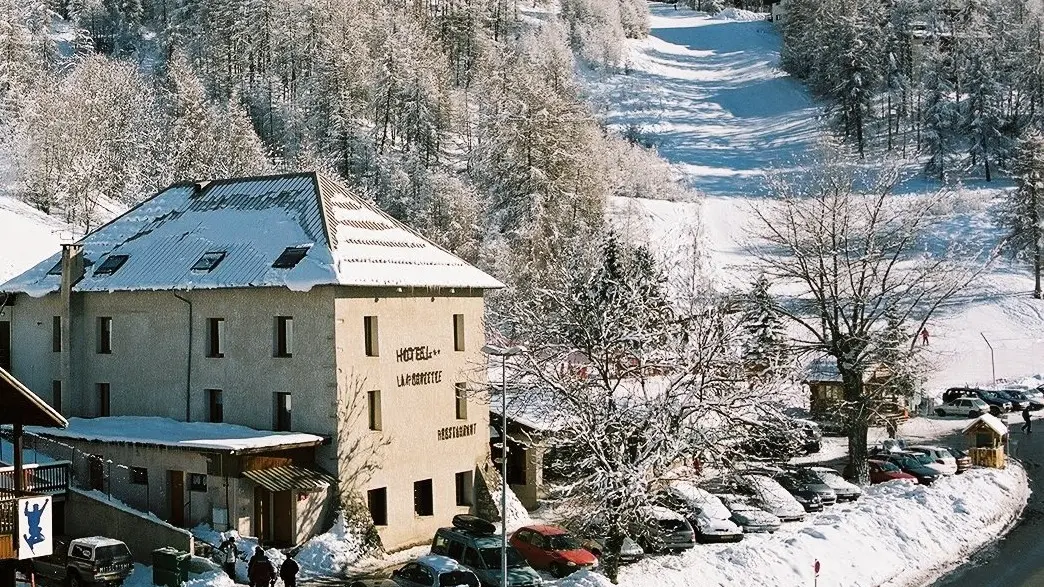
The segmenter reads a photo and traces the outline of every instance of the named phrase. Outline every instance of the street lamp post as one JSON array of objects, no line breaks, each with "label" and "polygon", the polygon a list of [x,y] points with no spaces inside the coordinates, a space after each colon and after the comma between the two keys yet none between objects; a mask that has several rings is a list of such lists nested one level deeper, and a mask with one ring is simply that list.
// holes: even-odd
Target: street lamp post
[{"label": "street lamp post", "polygon": [[516,346],[505,348],[488,345],[484,345],[481,350],[488,356],[500,356],[502,369],[501,380],[501,405],[502,415],[501,422],[502,426],[500,439],[501,443],[501,516],[502,520],[501,553],[501,587],[507,587],[507,532],[506,523],[507,497],[506,497],[508,486],[506,478],[507,474],[507,419],[506,384],[506,358],[524,352],[524,347]]}]

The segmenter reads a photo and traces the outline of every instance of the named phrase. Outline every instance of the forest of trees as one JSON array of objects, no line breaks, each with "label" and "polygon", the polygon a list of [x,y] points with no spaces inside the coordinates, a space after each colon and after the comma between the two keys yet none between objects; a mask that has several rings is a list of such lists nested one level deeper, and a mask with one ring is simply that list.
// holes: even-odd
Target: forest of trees
[{"label": "forest of trees", "polygon": [[0,159],[10,161],[8,182],[23,200],[86,229],[96,225],[105,206],[125,207],[176,181],[316,168],[341,176],[364,195],[433,240],[513,283],[533,283],[545,264],[577,253],[602,226],[607,197],[616,195],[674,198],[683,194],[664,162],[653,152],[628,142],[602,126],[581,98],[575,77],[576,59],[593,68],[621,68],[625,38],[648,34],[648,11],[644,0],[566,0],[561,18],[550,12],[522,13],[516,0],[299,0],[0,0]]},{"label": "forest of trees", "polygon": [[1044,62],[1041,43],[1042,16],[1029,0],[898,0],[889,3],[872,0],[787,0],[788,15],[783,28],[783,67],[807,83],[813,92],[828,101],[828,112],[840,133],[864,156],[870,151],[894,153],[904,157],[923,157],[927,174],[943,179],[949,172],[971,172],[990,180],[998,169],[1009,172],[1013,164],[1017,143],[1027,128],[1040,128],[1044,114]]}]

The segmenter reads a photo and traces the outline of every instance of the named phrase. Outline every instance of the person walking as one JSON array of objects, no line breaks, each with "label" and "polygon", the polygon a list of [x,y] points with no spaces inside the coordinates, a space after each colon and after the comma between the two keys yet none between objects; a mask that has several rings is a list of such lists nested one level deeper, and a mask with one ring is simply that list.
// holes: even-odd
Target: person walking
[{"label": "person walking", "polygon": [[274,584],[276,576],[275,569],[261,547],[257,545],[248,565],[248,577],[251,587],[270,587]]},{"label": "person walking", "polygon": [[1024,422],[1022,426],[1021,425],[1021,430],[1028,434],[1032,432],[1031,416],[1028,404],[1022,411],[1022,415]]},{"label": "person walking", "polygon": [[926,328],[922,328],[921,335],[922,342],[922,346],[926,346],[929,345],[929,332]]},{"label": "person walking", "polygon": [[299,564],[290,556],[287,557],[280,567],[279,573],[285,587],[296,587],[296,583],[297,575],[300,569]]},{"label": "person walking", "polygon": [[219,545],[219,550],[221,557],[222,568],[233,581],[236,581],[236,562],[238,554],[238,550],[236,546],[234,536],[230,535]]}]

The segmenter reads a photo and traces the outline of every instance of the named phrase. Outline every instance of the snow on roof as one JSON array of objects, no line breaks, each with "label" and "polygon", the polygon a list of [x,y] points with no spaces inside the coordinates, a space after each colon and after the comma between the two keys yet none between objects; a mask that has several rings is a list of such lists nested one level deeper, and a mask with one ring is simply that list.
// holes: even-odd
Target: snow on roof
[{"label": "snow on roof", "polygon": [[[317,173],[292,174],[173,185],[80,240],[86,260],[91,263],[75,291],[102,291],[200,289],[275,286],[304,292],[318,285],[490,288],[504,287],[499,281],[430,242],[354,194],[341,183]],[[59,290],[61,276],[50,273],[62,255],[57,253],[1,286],[0,290],[40,296]],[[307,248],[306,256],[292,267],[280,268],[271,266],[288,248]],[[210,270],[192,268],[206,253],[225,253]],[[126,255],[125,262],[111,273],[99,272],[105,261],[118,255]]]},{"label": "snow on roof", "polygon": [[841,382],[842,378],[837,367],[836,357],[828,356],[822,356],[811,361],[806,370],[806,380],[816,382]]},{"label": "snow on roof", "polygon": [[76,542],[93,548],[105,546],[111,546],[123,544],[121,541],[111,538],[98,536],[79,538],[75,539]]},{"label": "snow on roof", "polygon": [[[562,407],[561,401],[552,393],[529,389],[524,392],[518,393],[509,391],[507,397],[507,415],[508,419],[535,432],[554,432],[562,429],[567,422],[570,416]],[[502,414],[500,392],[498,390],[491,394],[490,406],[491,424],[499,427]]]},{"label": "snow on roof", "polygon": [[445,556],[429,554],[421,557],[416,560],[417,563],[432,569],[439,573],[443,573],[455,570],[461,568],[460,564],[455,560]]},{"label": "snow on roof", "polygon": [[201,422],[182,422],[166,418],[133,416],[117,416],[97,418],[70,418],[68,428],[62,429],[27,427],[25,431],[44,436],[92,441],[139,444],[199,450],[211,450],[236,452],[263,449],[275,449],[299,446],[314,446],[323,443],[323,437],[310,434],[283,432],[261,431],[238,425]]},{"label": "snow on roof", "polygon": [[966,433],[974,427],[980,422],[984,423],[999,435],[1003,436],[1008,434],[1008,426],[996,417],[990,414],[983,414],[964,428],[961,433]]}]

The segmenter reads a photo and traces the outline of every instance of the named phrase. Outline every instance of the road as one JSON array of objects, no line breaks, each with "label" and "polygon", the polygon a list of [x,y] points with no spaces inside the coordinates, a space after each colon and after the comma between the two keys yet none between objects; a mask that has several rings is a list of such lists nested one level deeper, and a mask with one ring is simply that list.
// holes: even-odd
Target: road
[{"label": "road", "polygon": [[1028,436],[1020,432],[1017,425],[1011,426],[1012,455],[1022,460],[1028,474],[1032,491],[1023,517],[1005,538],[979,552],[967,563],[934,583],[932,587],[1044,587],[1044,540],[1040,539],[1044,531],[1044,440],[1044,421],[1036,420],[1037,432]]}]

